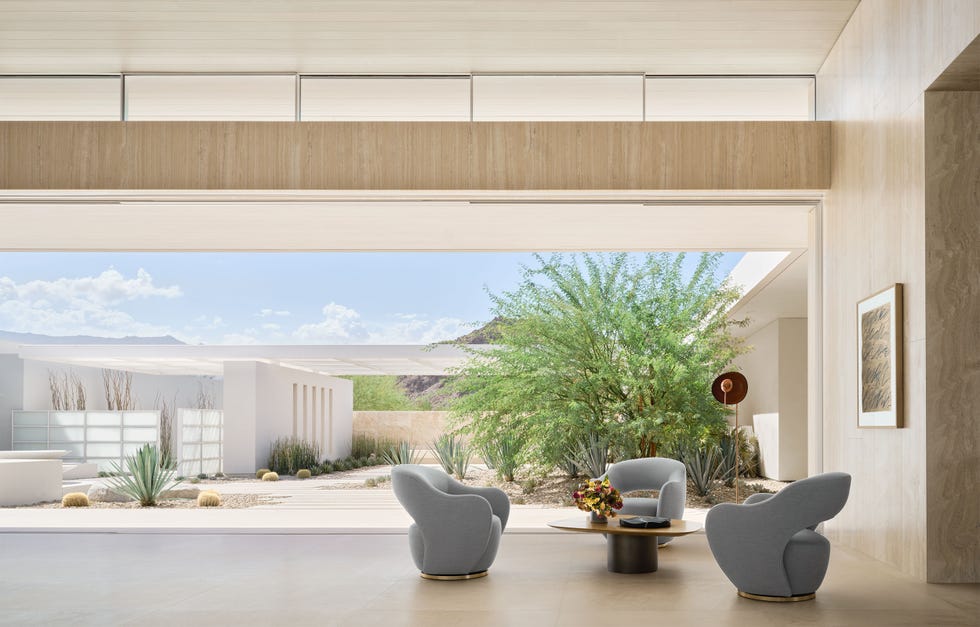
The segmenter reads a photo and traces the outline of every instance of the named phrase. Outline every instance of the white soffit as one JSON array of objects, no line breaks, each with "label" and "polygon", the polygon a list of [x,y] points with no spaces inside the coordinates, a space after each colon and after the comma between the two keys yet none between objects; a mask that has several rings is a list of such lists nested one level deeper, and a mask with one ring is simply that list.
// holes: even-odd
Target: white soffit
[{"label": "white soffit", "polygon": [[738,335],[749,336],[779,318],[807,318],[807,287],[809,254],[802,250],[785,252],[751,252],[746,254],[730,273],[729,278],[734,284],[741,287],[744,296],[729,310],[729,317],[735,319],[748,319],[748,325],[736,331]]},{"label": "white soffit", "polygon": [[659,74],[814,74],[819,69],[859,0],[607,0],[496,0],[490,1],[392,0],[282,0],[275,2],[138,0],[6,0],[0,4],[0,72],[74,73],[83,72],[276,72],[400,74],[490,72],[643,72]]},{"label": "white soffit", "polygon": [[222,376],[225,362],[256,361],[317,372],[328,375],[442,375],[463,363],[470,356],[465,350],[451,345],[420,346],[416,345],[287,345],[239,346],[219,345],[201,346],[179,345],[22,345],[16,350],[21,358],[70,365],[124,370],[153,375],[199,375]]},{"label": "white soffit", "polygon": [[73,202],[44,199],[0,202],[0,250],[15,251],[437,251],[738,251],[799,249],[807,246],[808,213],[814,202],[802,199],[725,201],[721,200],[604,202],[500,202],[492,198],[475,202],[459,200],[419,201],[254,201],[164,201],[95,199],[80,196]]}]

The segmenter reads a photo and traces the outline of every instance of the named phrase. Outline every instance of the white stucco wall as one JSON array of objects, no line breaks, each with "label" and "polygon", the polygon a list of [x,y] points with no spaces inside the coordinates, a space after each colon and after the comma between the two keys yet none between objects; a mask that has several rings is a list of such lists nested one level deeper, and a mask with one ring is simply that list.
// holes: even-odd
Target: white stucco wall
[{"label": "white stucco wall", "polygon": [[766,414],[778,422],[778,434],[775,438],[779,454],[769,454],[774,463],[766,467],[766,451],[762,450],[765,475],[771,478],[783,480],[795,480],[807,477],[807,322],[805,318],[779,318],[747,338],[747,342],[754,350],[736,360],[736,366],[748,379],[749,391],[739,410],[740,424],[754,425],[753,416]]},{"label": "white stucco wall", "polygon": [[[319,442],[322,458],[337,459],[350,455],[353,415],[352,381],[259,362],[226,362],[224,373],[225,422],[224,461],[226,473],[249,473],[266,464],[271,445],[279,437],[294,435]],[[306,400],[304,413],[304,390]]]},{"label": "white stucco wall", "polygon": [[9,450],[11,446],[11,411],[23,409],[23,361],[15,354],[0,354],[0,450]]},{"label": "white stucco wall", "polygon": [[[34,410],[51,409],[50,390],[47,373],[74,373],[86,388],[87,409],[107,409],[101,368],[72,366],[33,360],[24,360],[23,396],[24,409]],[[157,409],[156,401],[158,394],[170,403],[176,396],[178,407],[193,407],[201,385],[212,392],[216,408],[222,408],[222,386],[220,380],[212,377],[152,375],[134,373],[132,390],[137,402],[137,409]]]}]

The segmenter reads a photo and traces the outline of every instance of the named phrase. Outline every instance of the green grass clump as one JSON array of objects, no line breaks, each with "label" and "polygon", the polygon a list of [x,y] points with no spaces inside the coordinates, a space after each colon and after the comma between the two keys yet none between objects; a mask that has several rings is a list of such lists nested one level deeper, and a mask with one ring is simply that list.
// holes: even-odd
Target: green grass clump
[{"label": "green grass clump", "polygon": [[278,481],[279,477],[278,473],[270,471],[266,473],[262,476],[262,481]]},{"label": "green grass clump", "polygon": [[257,479],[262,479],[265,474],[271,472],[269,468],[263,468],[256,471],[255,475]]},{"label": "green grass clump", "polygon": [[275,440],[272,445],[268,462],[268,468],[280,474],[294,475],[299,469],[310,468],[319,464],[320,460],[320,448],[318,444],[298,437],[286,437]]},{"label": "green grass clump", "polygon": [[329,474],[335,471],[334,465],[328,462],[326,462],[320,466],[320,470],[322,474]]},{"label": "green grass clump", "polygon": [[62,507],[89,507],[90,502],[86,494],[79,492],[72,492],[74,493],[69,493],[63,496],[62,501]]},{"label": "green grass clump", "polygon": [[311,471],[307,469],[301,469],[297,471],[296,476],[297,479],[307,479],[312,476]]},{"label": "green grass clump", "polygon": [[213,491],[202,491],[197,498],[197,505],[200,507],[217,507],[221,505],[221,499],[219,494]]},{"label": "green grass clump", "polygon": [[193,484],[197,484],[201,481],[198,477],[194,477],[189,480],[189,483]]}]

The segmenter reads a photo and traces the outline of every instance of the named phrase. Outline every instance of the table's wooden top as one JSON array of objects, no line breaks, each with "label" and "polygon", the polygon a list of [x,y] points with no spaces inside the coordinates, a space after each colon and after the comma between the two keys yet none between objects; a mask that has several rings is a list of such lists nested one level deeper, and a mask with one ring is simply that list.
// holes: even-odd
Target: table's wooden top
[{"label": "table's wooden top", "polygon": [[638,535],[651,536],[682,536],[697,532],[702,529],[702,525],[696,522],[676,519],[671,519],[671,527],[659,528],[633,528],[620,526],[619,519],[633,517],[628,515],[609,519],[607,523],[592,523],[588,514],[583,512],[581,515],[571,518],[548,522],[548,526],[558,529],[582,532]]}]

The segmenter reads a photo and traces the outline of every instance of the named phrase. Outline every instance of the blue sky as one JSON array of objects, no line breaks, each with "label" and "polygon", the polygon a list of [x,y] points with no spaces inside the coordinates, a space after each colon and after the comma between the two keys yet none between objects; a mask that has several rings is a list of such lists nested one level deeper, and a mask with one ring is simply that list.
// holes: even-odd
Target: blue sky
[{"label": "blue sky", "polygon": [[[521,263],[534,265],[532,255],[521,253],[0,253],[0,330],[57,335],[144,336],[171,335],[191,344],[267,344],[426,343],[457,337],[491,318],[488,290],[496,294],[518,285]],[[729,252],[724,257],[718,274],[725,276],[743,255]]]}]

